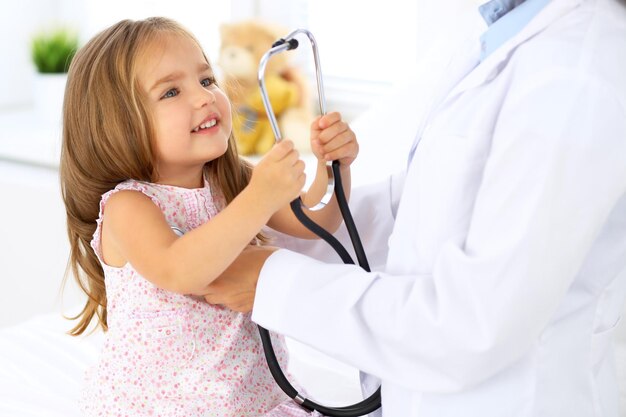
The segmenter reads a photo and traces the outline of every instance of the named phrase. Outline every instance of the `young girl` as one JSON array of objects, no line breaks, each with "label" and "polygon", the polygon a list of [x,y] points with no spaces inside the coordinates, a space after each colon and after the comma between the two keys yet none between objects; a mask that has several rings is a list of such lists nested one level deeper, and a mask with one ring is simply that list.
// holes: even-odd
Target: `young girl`
[{"label": "young girl", "polygon": [[[85,331],[95,315],[107,335],[99,363],[89,372],[81,404],[86,416],[308,416],[279,390],[267,369],[257,330],[249,316],[206,303],[203,297],[205,289],[248,245],[266,241],[259,231],[265,225],[299,237],[314,238],[292,215],[288,203],[299,195],[304,183],[303,163],[289,140],[279,143],[253,168],[238,157],[231,129],[231,109],[228,99],[216,84],[210,64],[195,38],[172,20],[153,18],[142,21],[122,21],[97,35],[77,53],[70,68],[65,98],[61,175],[71,249],[70,265],[88,299],[71,334],[78,335]],[[336,112],[314,120],[311,130],[311,143],[319,162],[316,178],[304,201],[309,206],[318,202],[326,189],[325,159],[340,159],[346,187],[349,191],[349,167],[359,151],[355,136]],[[335,201],[309,216],[329,230],[335,230],[341,220]],[[275,349],[284,368],[288,360],[283,341],[277,337]]]}]

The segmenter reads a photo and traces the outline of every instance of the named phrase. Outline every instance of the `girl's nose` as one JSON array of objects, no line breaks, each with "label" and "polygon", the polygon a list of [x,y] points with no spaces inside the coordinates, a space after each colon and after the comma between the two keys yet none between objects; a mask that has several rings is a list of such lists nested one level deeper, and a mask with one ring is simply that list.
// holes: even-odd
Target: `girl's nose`
[{"label": "girl's nose", "polygon": [[196,107],[202,107],[206,105],[213,104],[216,102],[216,96],[214,92],[201,86],[197,91],[194,98]]}]

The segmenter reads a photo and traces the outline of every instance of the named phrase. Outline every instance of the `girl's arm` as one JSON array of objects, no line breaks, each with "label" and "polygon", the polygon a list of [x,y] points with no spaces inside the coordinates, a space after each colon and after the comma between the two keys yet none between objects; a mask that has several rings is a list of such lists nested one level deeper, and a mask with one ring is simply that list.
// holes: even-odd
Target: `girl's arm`
[{"label": "girl's arm", "polygon": [[[346,199],[349,199],[351,186],[350,166],[357,156],[359,148],[354,133],[346,123],[342,121],[340,113],[335,112],[316,118],[311,125],[311,138],[312,150],[318,160],[317,165],[316,176],[308,191],[300,196],[306,207],[312,207],[320,201],[326,192],[330,167],[326,169],[326,161],[339,160],[341,177]],[[270,227],[278,231],[294,236],[307,239],[314,239],[318,237],[304,227],[294,215],[288,203],[274,214],[268,223]],[[323,209],[316,211],[304,209],[304,213],[316,223],[332,233],[336,231],[342,219],[335,195]]]},{"label": "girl's arm", "polygon": [[179,238],[173,233],[160,210],[147,196],[135,191],[121,191],[111,196],[107,202],[102,225],[102,247],[104,260],[112,266],[123,266],[127,261],[144,277],[162,289],[184,294],[204,294],[208,285],[226,268],[253,239],[274,212],[297,196],[304,184],[304,165],[290,141],[284,141],[274,147],[259,163],[255,169],[249,184],[230,204],[210,221]]}]

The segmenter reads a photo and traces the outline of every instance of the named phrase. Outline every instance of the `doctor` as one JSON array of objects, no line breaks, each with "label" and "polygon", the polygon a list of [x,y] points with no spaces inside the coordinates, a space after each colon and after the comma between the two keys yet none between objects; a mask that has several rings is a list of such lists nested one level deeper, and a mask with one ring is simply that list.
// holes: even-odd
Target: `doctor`
[{"label": "doctor", "polygon": [[626,297],[626,3],[622,0],[492,0],[479,8],[488,26],[475,46],[453,63],[421,125],[405,173],[368,189],[354,190],[351,203],[367,252],[384,261],[370,274],[355,266],[331,264],[286,249],[250,248],[217,280],[206,300],[242,311],[253,309],[253,320],[265,327],[297,339],[381,379],[384,417],[563,417],[618,416],[618,394],[611,339]]}]

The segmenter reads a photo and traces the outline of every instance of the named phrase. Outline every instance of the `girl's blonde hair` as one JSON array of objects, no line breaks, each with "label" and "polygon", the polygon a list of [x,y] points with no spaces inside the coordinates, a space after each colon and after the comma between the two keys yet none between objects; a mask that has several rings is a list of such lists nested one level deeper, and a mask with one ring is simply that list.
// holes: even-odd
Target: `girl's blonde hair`
[{"label": "girl's blonde hair", "polygon": [[[67,227],[70,243],[70,254],[67,277],[70,270],[88,298],[82,311],[71,319],[79,321],[69,334],[78,335],[86,331],[95,314],[101,327],[107,330],[107,303],[102,266],[90,245],[96,226],[101,195],[128,179],[155,182],[158,176],[154,143],[154,129],[145,94],[140,87],[137,78],[138,61],[144,50],[169,35],[184,36],[199,44],[192,34],[171,19],[156,17],[138,21],[123,20],[96,35],[76,54],[69,69],[63,109],[63,138],[60,166],[61,187],[67,215]],[[235,140],[231,133],[228,149],[225,154],[205,165],[205,174],[213,186],[219,189],[228,204],[249,183],[252,167],[238,156]]]}]

